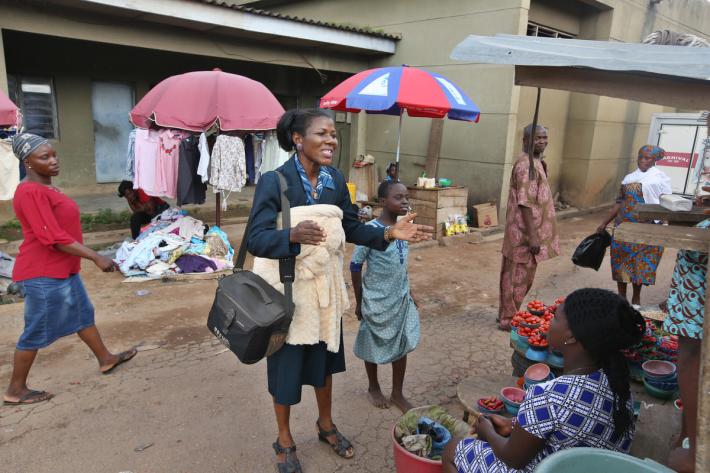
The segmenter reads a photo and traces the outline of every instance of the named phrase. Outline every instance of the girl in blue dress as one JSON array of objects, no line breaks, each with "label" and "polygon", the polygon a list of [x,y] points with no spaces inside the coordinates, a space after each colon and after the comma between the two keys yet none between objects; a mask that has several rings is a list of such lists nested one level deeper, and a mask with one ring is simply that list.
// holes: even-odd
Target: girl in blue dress
[{"label": "girl in blue dress", "polygon": [[[355,355],[364,361],[369,383],[368,396],[372,404],[379,408],[387,408],[390,402],[406,413],[412,406],[402,393],[408,353],[417,346],[420,336],[419,316],[416,304],[410,292],[407,268],[408,245],[406,241],[399,240],[382,251],[363,246],[356,246],[350,267],[356,300],[356,316],[361,322],[354,348]],[[396,181],[384,181],[378,189],[378,197],[383,206],[383,215],[367,224],[379,228],[395,225],[398,216],[406,215],[409,208],[409,198],[406,186]],[[393,385],[389,402],[382,393],[377,376],[377,364],[393,363]],[[367,267],[363,277],[362,268],[366,262]]]}]

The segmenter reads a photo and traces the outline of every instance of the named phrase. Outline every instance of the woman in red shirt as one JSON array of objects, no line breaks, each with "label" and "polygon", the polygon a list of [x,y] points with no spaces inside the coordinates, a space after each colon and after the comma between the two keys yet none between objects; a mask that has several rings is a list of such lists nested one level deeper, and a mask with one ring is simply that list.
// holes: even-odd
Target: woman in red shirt
[{"label": "woman in red shirt", "polygon": [[27,169],[27,176],[17,188],[13,201],[15,213],[22,226],[24,241],[20,247],[13,271],[13,280],[17,282],[25,296],[24,316],[25,326],[16,347],[12,377],[4,397],[4,405],[25,405],[49,400],[54,396],[48,392],[31,390],[27,386],[27,378],[38,351],[61,337],[76,333],[89,347],[97,358],[101,372],[105,374],[135,356],[136,350],[132,349],[116,355],[111,353],[104,344],[94,322],[94,310],[79,275],[81,258],[89,259],[105,272],[111,272],[117,269],[113,261],[83,245],[79,209],[76,203],[51,184],[51,179],[59,173],[59,164],[55,151],[45,138],[24,132],[14,138],[13,151]]}]

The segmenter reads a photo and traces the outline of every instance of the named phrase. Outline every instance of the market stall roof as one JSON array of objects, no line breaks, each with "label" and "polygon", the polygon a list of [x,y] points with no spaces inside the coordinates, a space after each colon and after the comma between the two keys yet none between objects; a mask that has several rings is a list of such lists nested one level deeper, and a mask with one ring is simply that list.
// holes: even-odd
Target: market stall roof
[{"label": "market stall roof", "polygon": [[500,34],[492,37],[471,35],[455,47],[451,55],[451,59],[477,63],[511,65],[516,67],[515,81],[517,85],[546,88],[601,95],[694,110],[706,109],[710,100],[710,48],[694,48],[690,47],[520,36]]}]

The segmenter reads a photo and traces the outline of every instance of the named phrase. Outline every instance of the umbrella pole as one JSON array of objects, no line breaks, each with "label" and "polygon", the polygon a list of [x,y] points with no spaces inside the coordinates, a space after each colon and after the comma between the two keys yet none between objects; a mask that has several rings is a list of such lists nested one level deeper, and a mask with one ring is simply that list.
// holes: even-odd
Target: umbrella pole
[{"label": "umbrella pole", "polygon": [[533,157],[535,141],[536,132],[538,121],[540,103],[541,93],[541,89],[537,87],[537,95],[535,108],[530,139],[528,148],[529,164],[529,177],[532,181],[536,177],[536,173],[534,163],[534,157]]},{"label": "umbrella pole", "polygon": [[216,204],[216,226],[221,228],[221,192],[219,192],[215,194]]},{"label": "umbrella pole", "polygon": [[399,120],[398,135],[397,139],[396,160],[396,171],[395,178],[398,183],[399,181],[399,167],[400,155],[401,135],[402,127],[403,113],[404,109],[402,107],[400,110]]}]

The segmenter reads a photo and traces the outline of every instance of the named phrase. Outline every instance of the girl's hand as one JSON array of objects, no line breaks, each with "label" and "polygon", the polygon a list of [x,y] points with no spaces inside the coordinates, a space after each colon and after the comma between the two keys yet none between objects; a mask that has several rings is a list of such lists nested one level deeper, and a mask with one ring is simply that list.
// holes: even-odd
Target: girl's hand
[{"label": "girl's hand", "polygon": [[94,261],[97,267],[101,269],[104,272],[112,272],[116,270],[117,266],[113,260],[105,256],[101,255],[97,255],[96,259]]},{"label": "girl's hand", "polygon": [[416,218],[416,213],[412,213],[407,215],[390,228],[390,233],[393,239],[402,240],[410,242],[417,242],[429,240],[431,239],[434,228],[430,226],[416,224],[412,221]]},{"label": "girl's hand", "polygon": [[318,245],[326,240],[326,233],[318,224],[313,221],[308,220],[299,223],[297,226],[290,229],[289,240],[292,243],[296,243],[312,245]]},{"label": "girl's hand", "polygon": [[596,233],[601,234],[603,234],[605,232],[606,228],[606,224],[602,224],[596,229]]}]

